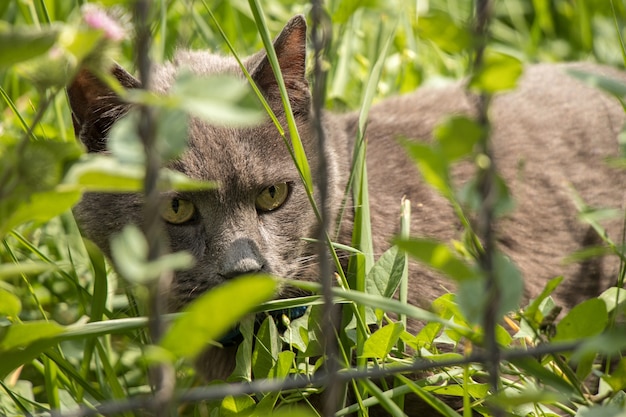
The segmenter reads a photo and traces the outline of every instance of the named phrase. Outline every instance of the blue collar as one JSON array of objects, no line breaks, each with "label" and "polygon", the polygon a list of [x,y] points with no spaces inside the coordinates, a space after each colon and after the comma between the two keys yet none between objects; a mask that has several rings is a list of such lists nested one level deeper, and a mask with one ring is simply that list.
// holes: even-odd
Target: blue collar
[{"label": "blue collar", "polygon": [[[299,306],[291,308],[276,310],[266,313],[273,318],[279,331],[284,332],[287,328],[284,323],[283,316],[286,316],[290,321],[302,317],[305,313],[307,309],[307,306]],[[238,326],[232,329],[224,336],[218,342],[224,346],[233,346],[239,344],[243,339],[243,337]],[[255,329],[259,327],[264,317],[263,315],[257,315],[255,323]]]}]

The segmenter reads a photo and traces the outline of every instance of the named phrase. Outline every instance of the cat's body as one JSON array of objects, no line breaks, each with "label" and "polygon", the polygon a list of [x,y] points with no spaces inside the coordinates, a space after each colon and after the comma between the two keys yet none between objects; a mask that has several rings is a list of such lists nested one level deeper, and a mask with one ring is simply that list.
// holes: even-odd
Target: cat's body
[{"label": "cat's body", "polygon": [[[568,307],[585,298],[596,295],[616,277],[618,266],[616,259],[598,259],[582,264],[562,265],[563,258],[577,249],[596,243],[595,232],[577,219],[577,213],[569,193],[570,184],[590,205],[621,208],[626,175],[619,170],[608,168],[605,158],[617,155],[617,136],[624,123],[624,112],[618,102],[566,75],[563,66],[540,65],[528,67],[517,91],[496,97],[491,107],[492,137],[497,167],[510,186],[518,207],[513,214],[501,221],[498,238],[502,249],[519,265],[525,277],[527,296],[536,295],[549,278],[563,274],[568,280],[556,294],[557,301]],[[190,271],[176,274],[170,294],[172,309],[177,309],[211,287],[242,273],[264,271],[288,278],[318,280],[314,246],[300,238],[316,236],[317,222],[283,141],[269,119],[257,128],[237,129],[212,126],[194,119],[189,128],[189,150],[170,166],[193,178],[218,181],[221,187],[216,191],[176,194],[176,198],[192,202],[196,212],[187,222],[166,225],[173,251],[186,250],[195,256],[198,264]],[[475,99],[459,84],[441,89],[424,89],[410,95],[381,102],[371,109],[367,130],[369,191],[375,248],[378,255],[389,246],[389,240],[398,229],[401,198],[406,195],[412,202],[412,233],[446,240],[459,237],[460,227],[447,201],[424,183],[396,138],[400,136],[430,141],[433,127],[450,114],[475,114]],[[310,100],[304,70],[306,25],[300,16],[292,19],[275,44],[301,137],[314,173],[319,161],[311,121]],[[91,152],[103,150],[108,126],[127,108],[88,72],[81,72],[69,90],[76,131]],[[108,240],[129,221],[139,222],[141,200],[138,196],[89,194],[76,209],[76,216],[87,235],[109,254]],[[329,167],[331,224],[335,221],[349,173],[357,116],[353,113],[344,115],[324,115]],[[202,74],[225,72],[241,74],[235,60],[204,53],[181,52],[174,63],[156,70],[155,87],[166,92],[176,71],[183,67]],[[453,286],[436,274],[413,264],[410,276],[410,302],[423,306]],[[247,59],[246,65],[283,125],[285,120],[272,71],[262,53]],[[212,350],[199,364],[207,379],[226,378],[234,364],[236,346]],[[257,198],[273,186],[287,184],[290,194],[274,210],[259,209]],[[349,209],[339,234],[341,243],[350,244],[351,216]],[[118,67],[113,72],[128,89],[139,84]],[[459,166],[455,176],[460,182],[474,174],[470,163]],[[626,80],[625,74],[592,65],[589,69]],[[620,240],[620,228],[618,220],[608,227],[612,238]]]}]

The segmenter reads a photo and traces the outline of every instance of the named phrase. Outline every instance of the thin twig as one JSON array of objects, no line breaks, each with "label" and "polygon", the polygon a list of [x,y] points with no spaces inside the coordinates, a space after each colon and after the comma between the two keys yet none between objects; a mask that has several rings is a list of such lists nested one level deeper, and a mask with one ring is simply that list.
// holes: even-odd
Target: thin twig
[{"label": "thin twig", "polygon": [[[485,363],[489,376],[489,381],[493,394],[497,393],[499,389],[499,367],[501,359],[501,352],[496,339],[496,329],[501,293],[494,265],[496,246],[494,232],[494,213],[497,196],[496,187],[496,168],[489,138],[490,130],[490,124],[488,116],[488,110],[491,99],[490,93],[480,92],[477,105],[478,121],[484,132],[480,145],[480,152],[485,156],[488,163],[484,166],[479,166],[478,181],[478,188],[481,199],[481,203],[478,215],[477,233],[483,244],[483,250],[480,254],[479,261],[480,266],[485,275],[487,299],[485,306],[483,323],[485,332],[484,345],[487,356]],[[476,0],[476,8],[475,12],[476,20],[475,31],[476,47],[473,65],[474,73],[478,72],[484,64],[484,54],[488,39],[488,29],[491,12],[491,4],[489,0]],[[498,407],[493,406],[494,417],[503,416],[503,411]]]},{"label": "thin twig", "polygon": [[323,343],[326,360],[325,364],[327,385],[324,392],[323,415],[328,416],[333,416],[339,404],[339,395],[341,391],[341,380],[336,376],[339,369],[337,339],[337,320],[338,314],[333,302],[331,270],[326,240],[329,224],[329,203],[328,162],[326,157],[325,132],[323,127],[322,114],[325,100],[326,74],[323,64],[324,53],[328,44],[329,32],[323,21],[324,14],[322,0],[312,0],[312,26],[311,35],[314,51],[314,67],[312,97],[313,107],[313,122],[318,144],[318,153],[319,163],[317,175],[321,206],[321,222],[318,237],[318,251],[320,276],[324,303],[322,330],[324,337]]},{"label": "thin twig", "polygon": [[[138,134],[143,144],[146,158],[144,188],[143,231],[148,244],[147,262],[158,260],[167,251],[159,207],[161,203],[158,180],[162,161],[155,145],[156,137],[156,119],[154,109],[142,104],[139,108],[140,116],[138,126]],[[141,85],[145,90],[150,91],[152,86],[151,79],[152,64],[149,53],[152,39],[149,23],[149,17],[152,4],[151,0],[137,0],[135,10],[137,34],[137,61]],[[172,369],[164,363],[153,367],[150,371],[150,379],[155,391],[153,401],[149,404],[155,416],[167,416],[169,407],[174,390],[175,380]],[[163,298],[164,290],[171,278],[171,273],[163,273],[149,285],[149,330],[153,343],[158,342],[163,334],[164,324],[162,315],[165,311]]]}]

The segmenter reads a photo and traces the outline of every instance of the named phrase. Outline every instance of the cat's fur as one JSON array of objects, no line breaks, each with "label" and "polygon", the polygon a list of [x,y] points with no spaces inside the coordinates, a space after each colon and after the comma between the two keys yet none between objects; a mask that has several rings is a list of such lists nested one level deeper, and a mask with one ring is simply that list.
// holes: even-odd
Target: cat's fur
[{"label": "cat's fur", "polygon": [[[557,302],[568,308],[581,300],[599,294],[616,276],[618,265],[614,258],[599,258],[579,264],[563,265],[563,258],[575,250],[598,243],[594,230],[580,222],[570,194],[570,185],[591,205],[622,208],[625,173],[607,166],[606,158],[618,155],[617,135],[624,123],[624,112],[617,101],[567,75],[563,65],[535,65],[527,67],[517,90],[497,96],[491,105],[492,138],[497,166],[511,188],[518,209],[500,222],[498,240],[503,251],[517,263],[526,278],[526,296],[536,295],[549,278],[563,274],[568,279],[556,293]],[[258,127],[241,129],[220,127],[193,118],[189,127],[189,149],[170,166],[196,179],[219,181],[219,190],[180,194],[194,203],[198,216],[186,225],[166,225],[172,251],[188,250],[198,261],[192,270],[176,273],[170,295],[172,309],[177,309],[211,287],[242,273],[264,271],[288,278],[318,280],[314,246],[300,238],[316,236],[317,223],[283,140],[269,119]],[[444,88],[426,88],[409,95],[383,101],[372,108],[367,127],[369,192],[376,253],[384,251],[398,228],[400,201],[404,195],[412,201],[412,233],[447,240],[457,237],[460,229],[448,202],[424,183],[396,138],[400,136],[429,141],[433,127],[450,114],[475,114],[477,101],[460,83]],[[311,124],[312,112],[305,72],[306,23],[301,15],[291,20],[274,43],[312,172],[316,172],[319,160],[316,141]],[[87,70],[81,72],[68,89],[77,134],[90,152],[105,151],[108,128],[129,108]],[[140,222],[141,198],[135,195],[87,194],[74,212],[85,233],[109,255],[109,238],[129,222]],[[356,113],[322,116],[327,139],[326,157],[329,165],[331,224],[335,221],[348,176],[356,127]],[[172,62],[156,69],[153,82],[157,91],[166,93],[177,71],[185,68],[200,74],[230,73],[242,75],[235,60],[203,52],[180,51]],[[413,264],[410,276],[410,302],[423,306],[452,287],[450,283],[429,270]],[[263,51],[245,60],[245,64],[284,127],[285,119],[276,81]],[[255,198],[263,188],[278,182],[289,182],[291,189],[287,202],[275,211],[260,214],[255,208]],[[232,369],[236,346],[222,350],[214,349],[201,362],[202,373],[209,379],[225,378]],[[126,88],[136,88],[140,84],[121,68],[115,67],[112,72]],[[340,242],[350,244],[351,215],[347,215],[341,228]],[[623,73],[597,65],[583,68],[626,80]],[[459,166],[454,175],[460,182],[474,174],[470,163]],[[618,220],[608,226],[613,239],[621,239]]]}]

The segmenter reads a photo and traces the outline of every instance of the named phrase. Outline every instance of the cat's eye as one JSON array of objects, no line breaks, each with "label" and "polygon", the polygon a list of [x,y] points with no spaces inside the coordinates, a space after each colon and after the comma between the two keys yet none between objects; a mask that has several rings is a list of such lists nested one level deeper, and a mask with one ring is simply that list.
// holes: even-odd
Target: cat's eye
[{"label": "cat's eye", "polygon": [[287,198],[289,193],[289,185],[286,183],[278,183],[269,186],[262,190],[260,194],[257,197],[255,203],[257,210],[265,212],[273,211],[283,205]]},{"label": "cat's eye", "polygon": [[193,216],[195,212],[195,206],[189,201],[175,197],[167,200],[164,204],[161,214],[164,220],[173,224],[181,224],[190,220]]}]

